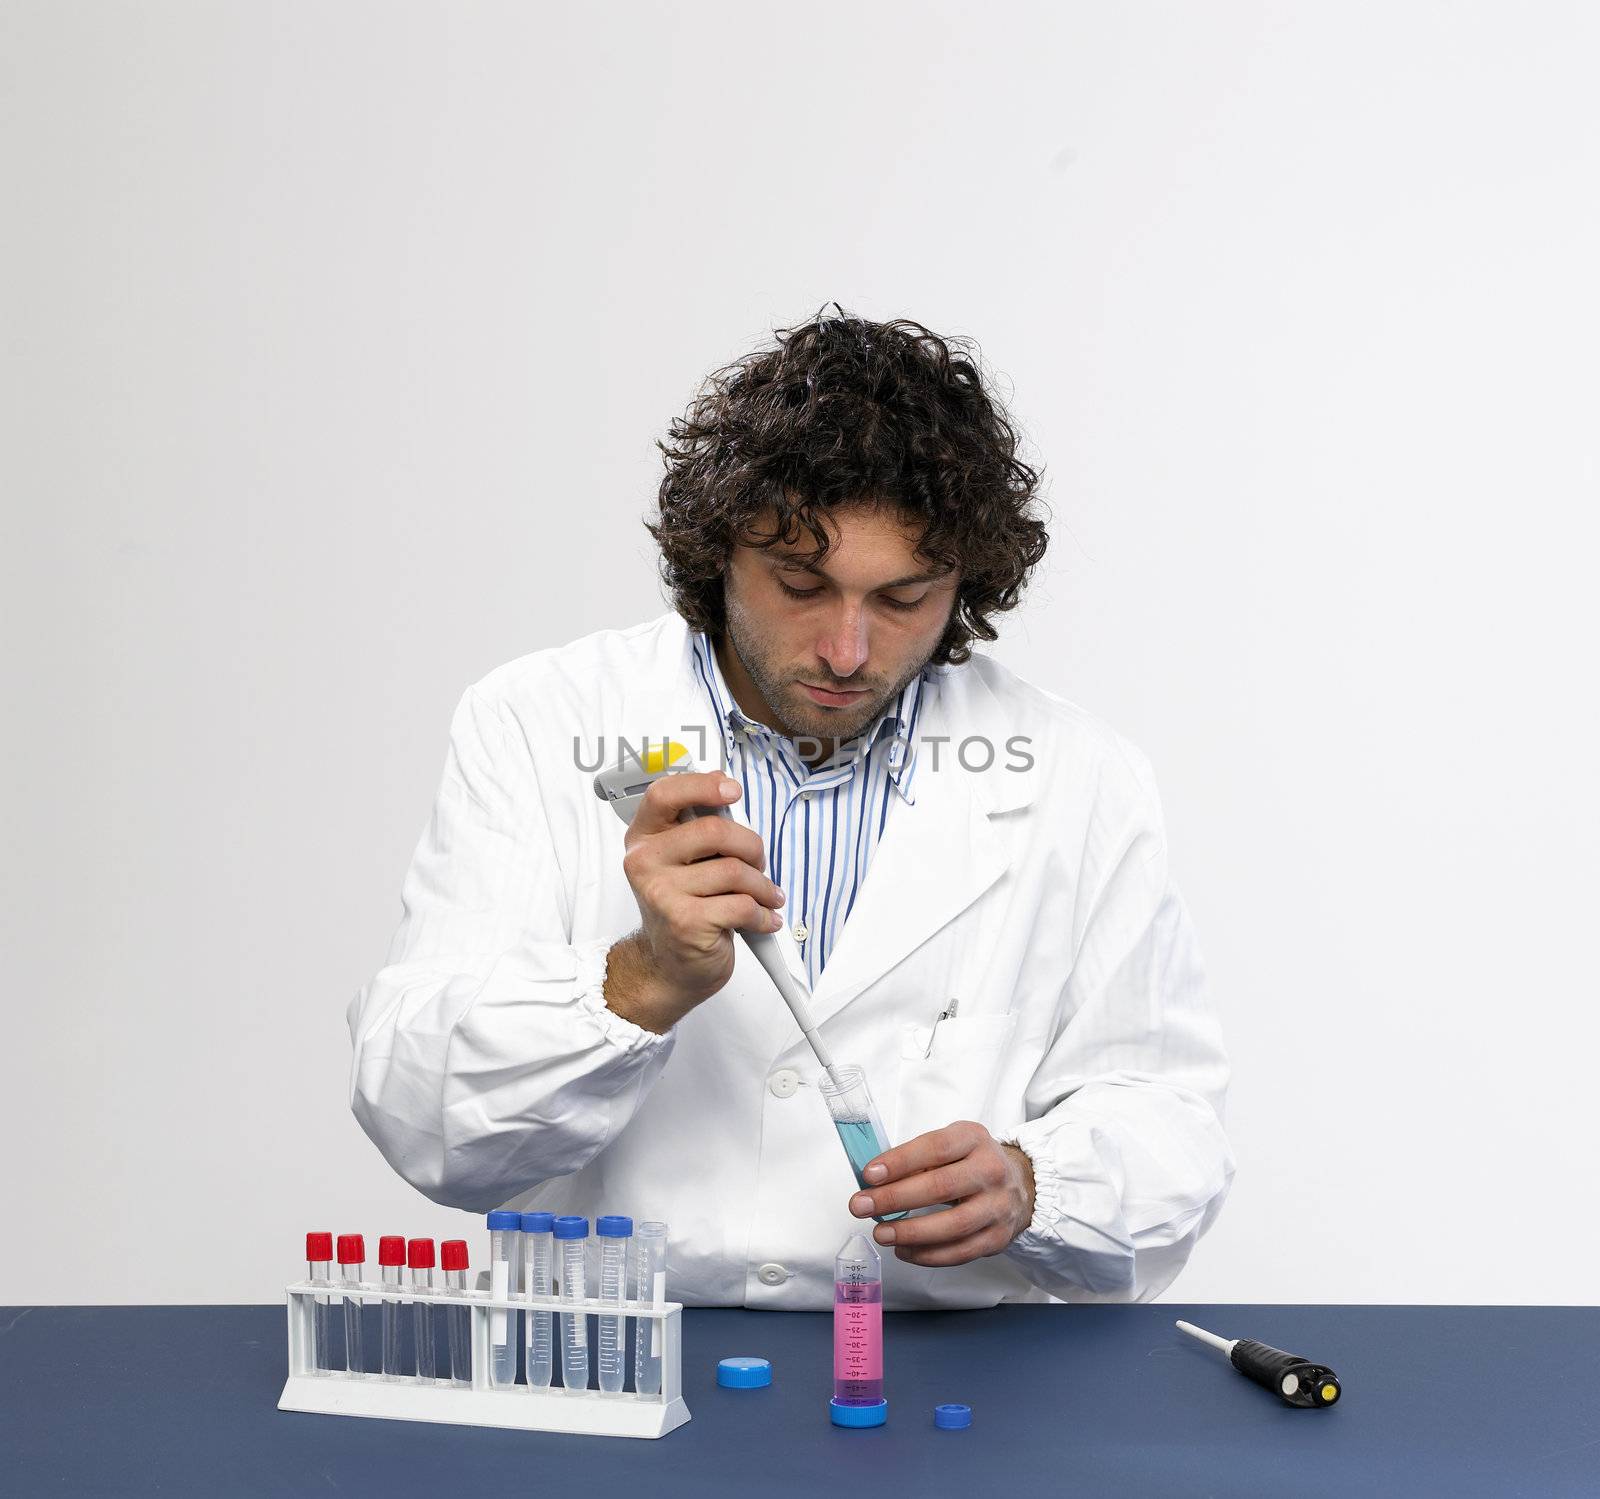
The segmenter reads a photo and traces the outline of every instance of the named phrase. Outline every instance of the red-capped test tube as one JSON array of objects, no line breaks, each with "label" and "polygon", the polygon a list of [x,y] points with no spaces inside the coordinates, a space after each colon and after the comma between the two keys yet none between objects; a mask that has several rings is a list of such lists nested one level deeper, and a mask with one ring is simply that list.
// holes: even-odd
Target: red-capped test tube
[{"label": "red-capped test tube", "polygon": [[[319,1294],[314,1296],[313,1341],[313,1373],[325,1373],[335,1367],[332,1361],[332,1305],[329,1295]],[[326,1232],[307,1232],[306,1239],[307,1279],[314,1284],[330,1285],[332,1280],[333,1234]]]},{"label": "red-capped test tube", "polygon": [[[452,1379],[457,1385],[470,1385],[472,1380],[470,1322],[471,1310],[467,1305],[446,1308]],[[467,1294],[468,1246],[465,1240],[442,1241],[440,1248],[441,1262],[445,1277],[445,1290],[464,1298]]]},{"label": "red-capped test tube", "polygon": [[346,1369],[353,1373],[365,1373],[362,1331],[362,1299],[359,1293],[364,1276],[365,1249],[363,1236],[359,1234],[339,1235],[337,1244],[340,1278],[348,1293],[343,1298],[343,1314]]},{"label": "red-capped test tube", "polygon": [[[385,1299],[381,1306],[381,1365],[384,1378],[399,1379],[402,1374],[400,1343],[401,1304],[397,1301]],[[406,1239],[402,1236],[381,1236],[379,1242],[379,1262],[384,1290],[399,1291],[402,1281],[402,1270],[406,1263]]]},{"label": "red-capped test tube", "polygon": [[[431,1381],[435,1379],[435,1337],[433,1309],[431,1304],[419,1300],[414,1303],[416,1344],[416,1378]],[[432,1238],[410,1240],[408,1246],[408,1263],[410,1270],[410,1284],[415,1289],[431,1292],[435,1257],[435,1247]]]}]

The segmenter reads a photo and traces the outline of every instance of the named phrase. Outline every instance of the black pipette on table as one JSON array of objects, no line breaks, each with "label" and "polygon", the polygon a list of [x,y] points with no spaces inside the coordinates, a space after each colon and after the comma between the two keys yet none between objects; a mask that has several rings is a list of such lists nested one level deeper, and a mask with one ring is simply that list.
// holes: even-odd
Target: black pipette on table
[{"label": "black pipette on table", "polygon": [[1179,1329],[1225,1353],[1234,1367],[1293,1406],[1327,1408],[1338,1401],[1341,1389],[1337,1376],[1328,1367],[1253,1340],[1228,1340],[1179,1319],[1176,1324]]}]

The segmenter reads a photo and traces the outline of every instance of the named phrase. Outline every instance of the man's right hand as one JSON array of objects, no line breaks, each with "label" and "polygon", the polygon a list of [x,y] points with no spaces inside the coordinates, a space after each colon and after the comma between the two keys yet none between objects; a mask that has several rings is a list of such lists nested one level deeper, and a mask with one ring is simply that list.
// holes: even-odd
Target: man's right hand
[{"label": "man's right hand", "polygon": [[641,928],[609,949],[605,990],[607,1008],[648,1030],[662,1033],[726,984],[734,969],[733,930],[774,932],[782,923],[783,892],[764,874],[765,854],[760,835],[728,818],[704,816],[678,822],[687,807],[724,807],[739,796],[738,784],[720,772],[671,774],[655,780],[644,794],[627,831],[623,866],[641,914]]}]

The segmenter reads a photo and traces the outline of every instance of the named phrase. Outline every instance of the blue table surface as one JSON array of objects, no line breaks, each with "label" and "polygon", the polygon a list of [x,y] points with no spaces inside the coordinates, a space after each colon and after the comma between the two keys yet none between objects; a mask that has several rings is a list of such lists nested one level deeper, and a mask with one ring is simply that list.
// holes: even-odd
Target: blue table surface
[{"label": "blue table surface", "polygon": [[[280,1412],[275,1408],[286,1372],[285,1309],[271,1306],[0,1309],[0,1491],[8,1496],[376,1494],[388,1498],[543,1493],[545,1484],[570,1480],[572,1493],[663,1499],[689,1494],[986,1495],[1003,1486],[1029,1495],[1318,1496],[1600,1496],[1600,1408],[1590,1383],[1600,1352],[1600,1307],[1167,1305],[1017,1306],[967,1312],[889,1314],[885,1320],[887,1426],[852,1432],[830,1426],[831,1322],[829,1315],[693,1309],[684,1313],[683,1389],[693,1420],[660,1440],[611,1439]],[[1345,1386],[1342,1401],[1330,1410],[1291,1409],[1174,1327],[1179,1316],[1228,1337],[1252,1337],[1331,1365]],[[716,1360],[740,1353],[770,1358],[776,1382],[766,1391],[727,1391],[714,1385]],[[974,1426],[954,1433],[933,1428],[932,1406],[945,1401],[972,1405]]]}]

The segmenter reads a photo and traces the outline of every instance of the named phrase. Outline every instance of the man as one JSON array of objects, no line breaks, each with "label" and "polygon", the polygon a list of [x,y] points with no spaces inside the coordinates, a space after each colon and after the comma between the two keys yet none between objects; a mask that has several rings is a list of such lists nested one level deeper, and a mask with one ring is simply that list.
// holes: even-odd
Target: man
[{"label": "man", "polygon": [[[887,1305],[969,1307],[1013,1300],[1148,1300],[1171,1283],[1225,1201],[1235,1166],[1221,1123],[1228,1067],[1186,910],[1169,876],[1158,794],[1141,752],[1085,713],[970,649],[1017,600],[1047,541],[1034,507],[1038,479],[972,361],[919,324],[820,317],[716,375],[672,430],[654,522],[672,613],[509,661],[467,690],[456,709],[441,789],[403,888],[404,916],[385,965],[351,1003],[353,1111],[395,1169],[438,1203],[666,1219],[672,1227],[672,1296],[687,1303],[818,1309],[832,1304],[832,1256],[850,1232],[878,1222]],[[862,1065],[892,1142],[856,1189],[817,1088],[826,1075],[738,930],[773,933],[835,1059]],[[593,771],[670,735],[703,767],[655,781],[628,828],[592,792]],[[683,818],[691,806],[727,806],[732,818]]]}]

